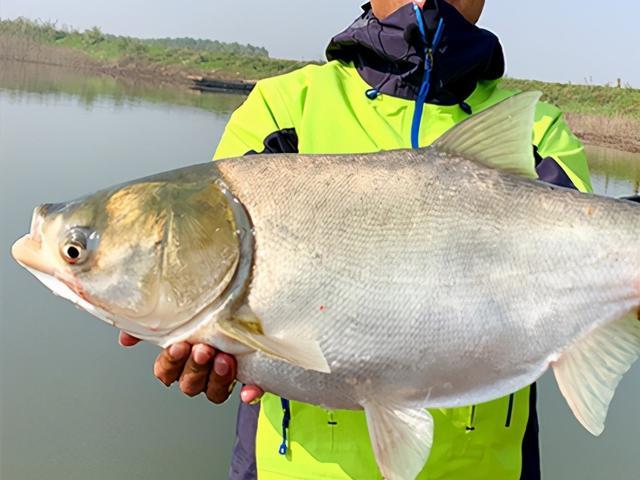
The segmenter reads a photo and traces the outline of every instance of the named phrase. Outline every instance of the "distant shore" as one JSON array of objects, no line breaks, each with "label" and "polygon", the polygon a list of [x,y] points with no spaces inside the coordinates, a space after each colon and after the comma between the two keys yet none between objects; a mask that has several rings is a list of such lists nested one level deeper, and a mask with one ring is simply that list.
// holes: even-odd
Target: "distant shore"
[{"label": "distant shore", "polygon": [[[81,70],[91,74],[105,75],[119,79],[167,85],[178,88],[195,88],[214,91],[221,90],[247,93],[258,78],[286,72],[303,64],[299,62],[274,60],[278,64],[265,67],[271,61],[268,57],[256,61],[257,68],[250,68],[251,58],[242,58],[244,74],[221,69],[215,71],[168,63],[152,62],[147,58],[130,56],[107,58],[93,56],[81,49],[35,41],[26,37],[0,33],[0,60],[4,60],[55,65]],[[525,80],[507,79],[503,82],[506,87],[522,90],[541,90],[545,95],[543,99],[556,105],[564,111],[568,122],[575,134],[587,144],[606,147],[640,154],[640,89],[599,86],[586,86],[550,83]],[[254,72],[252,77],[246,72]]]},{"label": "distant shore", "polygon": [[586,144],[604,147],[634,153],[640,153],[640,120],[630,118],[618,117],[613,117],[591,114],[573,113],[569,112],[565,114],[567,121],[575,135],[579,138]]}]

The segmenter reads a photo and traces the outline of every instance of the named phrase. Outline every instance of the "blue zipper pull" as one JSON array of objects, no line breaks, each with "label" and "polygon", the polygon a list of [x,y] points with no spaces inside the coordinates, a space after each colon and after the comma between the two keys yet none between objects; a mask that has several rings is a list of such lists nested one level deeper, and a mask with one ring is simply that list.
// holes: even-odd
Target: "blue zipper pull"
[{"label": "blue zipper pull", "polygon": [[282,442],[279,448],[278,453],[285,456],[288,450],[287,441],[287,432],[289,427],[291,416],[290,403],[289,399],[281,398],[281,405],[283,410],[282,429]]}]

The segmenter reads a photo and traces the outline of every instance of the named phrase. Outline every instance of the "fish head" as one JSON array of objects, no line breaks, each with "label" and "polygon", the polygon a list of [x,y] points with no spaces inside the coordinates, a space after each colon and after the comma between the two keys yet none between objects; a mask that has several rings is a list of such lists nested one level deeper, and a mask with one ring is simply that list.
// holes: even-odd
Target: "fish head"
[{"label": "fish head", "polygon": [[238,263],[240,253],[239,238],[230,202],[221,188],[213,182],[175,182],[163,180],[148,180],[113,188],[67,203],[42,205],[34,210],[30,233],[13,244],[12,253],[14,258],[54,292],[113,325],[141,338],[162,343],[163,338],[186,324],[220,296],[231,281]]}]

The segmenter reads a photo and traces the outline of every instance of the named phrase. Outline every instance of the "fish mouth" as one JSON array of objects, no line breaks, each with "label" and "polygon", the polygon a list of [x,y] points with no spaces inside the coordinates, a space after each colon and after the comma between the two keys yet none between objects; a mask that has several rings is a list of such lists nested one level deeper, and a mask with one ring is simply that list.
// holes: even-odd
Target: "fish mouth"
[{"label": "fish mouth", "polygon": [[12,247],[12,255],[17,262],[35,276],[56,294],[70,300],[74,303],[78,303],[78,299],[83,299],[76,285],[69,279],[60,275],[50,262],[48,262],[44,254],[41,241],[37,239],[30,233],[16,241]]},{"label": "fish mouth", "polygon": [[42,230],[44,223],[45,216],[52,205],[46,204],[38,206],[34,209],[30,227],[30,233],[29,233],[15,242],[11,250],[12,255],[17,262],[23,266],[31,270],[35,270],[53,276],[54,272],[52,267],[49,262],[45,261],[42,242]]},{"label": "fish mouth", "polygon": [[42,250],[42,244],[39,238],[34,238],[34,234],[30,233],[21,238],[14,243],[11,250],[13,256],[16,261],[25,267],[31,270],[35,270],[45,274],[53,276],[55,273],[51,265],[43,259]]},{"label": "fish mouth", "polygon": [[98,317],[113,326],[116,326],[116,319],[108,312],[99,307],[93,305],[80,295],[78,286],[73,281],[58,274],[55,268],[50,263],[46,261],[46,256],[43,251],[42,242],[39,235],[34,235],[33,232],[17,240],[12,247],[12,255],[16,261],[24,267],[56,295],[69,301],[81,308]]}]

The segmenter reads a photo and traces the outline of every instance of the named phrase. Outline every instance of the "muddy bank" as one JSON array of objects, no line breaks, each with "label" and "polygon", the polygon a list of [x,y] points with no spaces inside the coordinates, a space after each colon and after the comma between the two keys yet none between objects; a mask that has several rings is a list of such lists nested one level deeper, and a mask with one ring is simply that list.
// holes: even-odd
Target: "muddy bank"
[{"label": "muddy bank", "polygon": [[66,47],[36,42],[27,37],[0,34],[0,61],[14,61],[66,67],[78,70],[83,70],[91,74],[100,74],[127,81],[135,81],[154,82],[158,84],[170,84],[202,91],[226,91],[244,93],[248,93],[255,84],[255,80],[248,80],[222,71],[197,70],[182,66],[148,62],[139,57],[131,56],[125,56],[117,58],[95,58],[80,50]]},{"label": "muddy bank", "polygon": [[[173,66],[156,65],[141,62],[132,58],[126,58],[118,60],[97,60],[78,50],[34,42],[28,38],[0,35],[0,60],[5,60],[66,67],[96,75],[103,75],[126,82],[142,82],[170,87],[191,88],[204,85],[203,90],[221,91],[226,86],[228,91],[239,90],[246,94],[252,81],[241,81],[212,73],[203,78],[202,72],[189,71]],[[570,126],[578,137],[586,143],[640,154],[640,120],[630,117],[621,117],[567,112],[566,116]],[[208,85],[212,88],[206,88],[207,80],[214,81]]]},{"label": "muddy bank", "polygon": [[154,65],[139,62],[132,58],[126,58],[118,60],[97,60],[78,50],[39,43],[34,42],[25,37],[0,35],[0,61],[11,62],[23,62],[64,67],[94,75],[104,75],[127,81],[140,81],[187,87],[193,82],[187,77],[193,73],[170,66]]},{"label": "muddy bank", "polygon": [[636,153],[640,153],[640,120],[630,118],[618,117],[610,117],[588,114],[582,114],[566,113],[567,121],[574,132],[584,143],[611,148],[618,150]]}]

